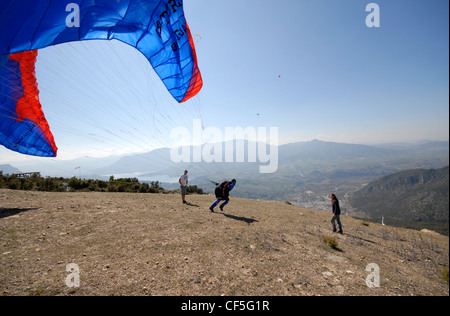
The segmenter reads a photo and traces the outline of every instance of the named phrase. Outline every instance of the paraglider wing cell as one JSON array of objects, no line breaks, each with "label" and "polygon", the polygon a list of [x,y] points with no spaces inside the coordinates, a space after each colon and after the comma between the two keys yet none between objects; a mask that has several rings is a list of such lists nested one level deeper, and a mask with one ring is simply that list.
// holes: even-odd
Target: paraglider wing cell
[{"label": "paraglider wing cell", "polygon": [[24,154],[47,157],[55,157],[57,154],[57,148],[52,134],[39,102],[39,92],[37,86],[34,67],[36,61],[37,51],[26,52],[0,56],[0,143],[7,148]]}]

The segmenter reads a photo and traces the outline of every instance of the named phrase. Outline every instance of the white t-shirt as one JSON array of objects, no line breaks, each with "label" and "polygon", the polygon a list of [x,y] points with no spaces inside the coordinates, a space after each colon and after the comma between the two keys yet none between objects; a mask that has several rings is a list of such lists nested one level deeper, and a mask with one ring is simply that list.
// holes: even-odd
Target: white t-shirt
[{"label": "white t-shirt", "polygon": [[184,175],[184,174],[180,177],[181,183],[182,186],[187,186],[188,180],[188,175]]}]

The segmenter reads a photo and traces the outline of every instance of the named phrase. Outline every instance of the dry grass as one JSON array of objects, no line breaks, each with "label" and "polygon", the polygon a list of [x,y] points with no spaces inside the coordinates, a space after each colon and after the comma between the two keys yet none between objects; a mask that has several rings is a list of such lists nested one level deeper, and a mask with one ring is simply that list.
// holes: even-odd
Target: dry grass
[{"label": "dry grass", "polygon": [[326,244],[331,248],[335,250],[338,250],[338,244],[335,238],[328,236],[323,236],[322,239],[325,243]]},{"label": "dry grass", "polygon": [[[0,295],[278,295],[448,295],[448,283],[442,279],[442,270],[449,265],[449,242],[448,237],[378,225],[362,226],[360,221],[343,216],[344,235],[332,234],[329,213],[304,209],[282,202],[257,201],[233,198],[224,212],[210,213],[208,209],[214,198],[210,196],[188,196],[191,206],[183,206],[178,195],[107,193],[47,193],[0,190]],[[379,288],[369,289],[364,282],[368,274],[365,269],[370,262],[380,265],[381,284]],[[66,265],[76,263],[80,270],[80,288],[66,287]],[[339,243],[339,252],[323,243],[322,236],[329,236]]]}]

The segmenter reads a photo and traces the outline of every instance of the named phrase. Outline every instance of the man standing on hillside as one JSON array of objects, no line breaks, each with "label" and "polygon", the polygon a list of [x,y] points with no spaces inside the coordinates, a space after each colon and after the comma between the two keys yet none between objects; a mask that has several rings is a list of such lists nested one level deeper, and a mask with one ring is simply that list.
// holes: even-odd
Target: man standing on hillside
[{"label": "man standing on hillside", "polygon": [[185,201],[186,192],[188,184],[188,172],[189,171],[185,170],[183,175],[179,178],[180,187],[181,191],[182,201],[183,204],[187,204],[186,199]]},{"label": "man standing on hillside", "polygon": [[339,229],[338,233],[341,234],[343,234],[342,226],[340,218],[341,212],[338,199],[337,198],[335,194],[331,194],[332,209],[333,215],[331,221],[333,228],[333,232],[336,232],[336,222],[337,222]]}]

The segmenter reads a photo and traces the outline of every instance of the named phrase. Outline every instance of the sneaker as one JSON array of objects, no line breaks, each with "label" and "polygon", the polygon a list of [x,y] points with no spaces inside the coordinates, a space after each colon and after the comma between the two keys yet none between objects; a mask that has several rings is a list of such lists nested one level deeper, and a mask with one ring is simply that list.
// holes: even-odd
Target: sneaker
[{"label": "sneaker", "polygon": [[338,231],[335,229],[333,229],[332,232],[335,233]]},{"label": "sneaker", "polygon": [[223,211],[224,206],[220,206],[220,209],[223,213],[224,209]]},{"label": "sneaker", "polygon": [[341,230],[338,231],[339,234],[343,234],[343,231]]},{"label": "sneaker", "polygon": [[183,204],[187,204],[187,203],[184,199]]},{"label": "sneaker", "polygon": [[214,212],[214,208],[212,206],[209,208],[211,212]]}]

